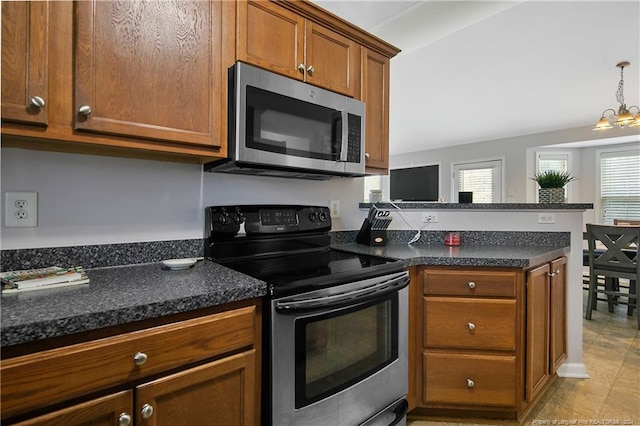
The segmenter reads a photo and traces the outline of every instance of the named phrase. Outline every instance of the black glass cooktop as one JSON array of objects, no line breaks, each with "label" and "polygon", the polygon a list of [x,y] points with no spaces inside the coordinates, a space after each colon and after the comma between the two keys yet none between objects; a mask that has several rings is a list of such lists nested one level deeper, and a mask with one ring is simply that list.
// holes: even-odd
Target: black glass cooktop
[{"label": "black glass cooktop", "polygon": [[225,266],[266,282],[269,288],[269,296],[278,297],[291,295],[388,274],[405,270],[403,262],[369,255],[351,253],[333,249],[327,249],[323,251],[301,254],[289,254],[280,256],[239,260],[231,262],[221,262]]}]

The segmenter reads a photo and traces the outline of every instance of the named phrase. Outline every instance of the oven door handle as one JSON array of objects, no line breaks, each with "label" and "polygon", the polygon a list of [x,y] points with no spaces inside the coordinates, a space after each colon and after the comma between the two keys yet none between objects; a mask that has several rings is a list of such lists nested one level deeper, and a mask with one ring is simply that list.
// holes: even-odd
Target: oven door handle
[{"label": "oven door handle", "polygon": [[275,309],[280,312],[285,313],[290,312],[315,310],[329,307],[333,307],[363,303],[373,300],[378,299],[391,293],[396,292],[407,286],[410,280],[408,272],[405,271],[394,275],[383,281],[378,281],[371,285],[340,293],[316,297],[297,297],[284,299],[276,302]]}]

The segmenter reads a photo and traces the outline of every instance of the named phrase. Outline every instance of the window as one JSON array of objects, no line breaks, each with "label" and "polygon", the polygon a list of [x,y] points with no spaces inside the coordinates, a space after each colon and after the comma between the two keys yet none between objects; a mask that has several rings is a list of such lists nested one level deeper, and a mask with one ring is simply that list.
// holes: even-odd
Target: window
[{"label": "window", "polygon": [[502,201],[502,160],[493,160],[491,161],[453,164],[454,177],[452,199],[458,200],[458,192],[463,191],[469,191],[473,193],[473,203],[498,203]]},{"label": "window", "polygon": [[[570,172],[570,154],[566,152],[536,152],[536,173],[539,173],[551,170],[562,172]],[[565,187],[565,202],[569,199],[570,184]],[[538,201],[538,188],[536,182],[536,201]]]},{"label": "window", "polygon": [[600,158],[600,202],[601,209],[600,224],[613,225],[613,219],[640,220],[640,165],[640,151],[618,151],[616,152],[602,152]]},{"label": "window", "polygon": [[373,176],[366,176],[364,179],[364,196],[363,198],[365,203],[370,202],[370,191],[373,189],[378,190],[382,190],[382,176],[375,175]]}]

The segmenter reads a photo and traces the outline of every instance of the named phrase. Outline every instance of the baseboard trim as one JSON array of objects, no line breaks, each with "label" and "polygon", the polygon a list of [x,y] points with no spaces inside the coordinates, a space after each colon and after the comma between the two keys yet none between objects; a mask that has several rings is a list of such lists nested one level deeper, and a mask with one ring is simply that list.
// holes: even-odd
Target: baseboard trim
[{"label": "baseboard trim", "polygon": [[587,371],[584,363],[564,363],[558,368],[557,373],[558,377],[573,378],[586,379],[590,377]]}]

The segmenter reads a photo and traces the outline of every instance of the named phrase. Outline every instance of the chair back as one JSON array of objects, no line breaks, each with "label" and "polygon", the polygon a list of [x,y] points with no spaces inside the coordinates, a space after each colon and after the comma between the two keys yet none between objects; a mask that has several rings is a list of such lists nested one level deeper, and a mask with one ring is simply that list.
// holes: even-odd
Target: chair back
[{"label": "chair back", "polygon": [[640,226],[640,220],[636,220],[618,219],[614,219],[613,222],[614,225],[623,226]]},{"label": "chair back", "polygon": [[[597,275],[611,276],[636,280],[640,272],[638,261],[638,246],[640,242],[640,227],[636,226],[609,226],[603,225],[587,224],[587,236],[589,251],[589,265],[592,271]],[[597,242],[601,242],[601,247],[597,247]]]}]

